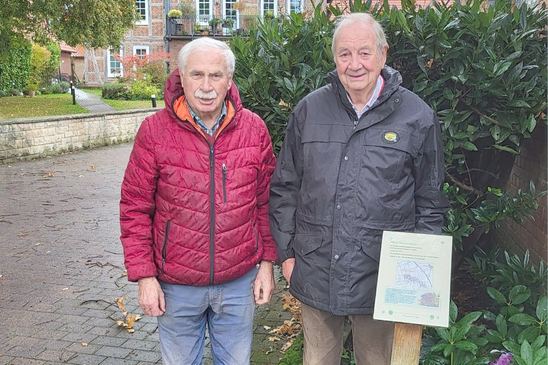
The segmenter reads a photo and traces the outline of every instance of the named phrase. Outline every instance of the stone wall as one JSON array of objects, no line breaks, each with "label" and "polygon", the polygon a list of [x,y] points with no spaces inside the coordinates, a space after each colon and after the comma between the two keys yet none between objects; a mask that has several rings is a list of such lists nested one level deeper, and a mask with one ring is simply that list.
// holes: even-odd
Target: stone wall
[{"label": "stone wall", "polygon": [[144,109],[140,110],[123,111],[108,113],[85,114],[49,117],[0,120],[0,164],[33,159],[75,150],[124,142],[132,140],[142,121],[159,109]]}]

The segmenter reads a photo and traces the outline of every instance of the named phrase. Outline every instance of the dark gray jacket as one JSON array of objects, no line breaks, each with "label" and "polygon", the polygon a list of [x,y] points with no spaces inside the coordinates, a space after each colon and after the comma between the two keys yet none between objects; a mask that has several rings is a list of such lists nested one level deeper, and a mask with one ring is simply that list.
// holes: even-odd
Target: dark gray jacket
[{"label": "dark gray jacket", "polygon": [[271,185],[270,213],[272,233],[277,243],[280,261],[295,256],[296,264],[291,279],[290,292],[305,304],[337,315],[369,314],[373,312],[382,230],[405,231],[440,234],[444,216],[450,205],[440,190],[444,177],[444,157],[439,123],[431,108],[416,95],[401,86],[401,75],[387,66],[381,71],[385,84],[380,96],[370,110],[363,114],[355,127],[357,117],[335,72],[330,74],[331,83],[311,93],[298,104],[291,115]]}]

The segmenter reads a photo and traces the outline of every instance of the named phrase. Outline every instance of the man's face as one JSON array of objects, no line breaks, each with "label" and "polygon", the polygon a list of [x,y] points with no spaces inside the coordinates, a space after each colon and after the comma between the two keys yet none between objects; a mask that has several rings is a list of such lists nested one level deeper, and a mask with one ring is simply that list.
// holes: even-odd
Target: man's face
[{"label": "man's face", "polygon": [[208,48],[203,50],[195,51],[190,54],[185,65],[185,69],[181,71],[181,79],[182,83],[188,103],[192,109],[204,122],[218,117],[222,109],[222,104],[232,84],[232,75],[228,75],[225,56],[220,50]]},{"label": "man's face", "polygon": [[338,75],[345,89],[354,103],[361,102],[367,102],[370,98],[375,88],[377,80],[386,61],[386,46],[380,54],[376,42],[376,37],[372,25],[361,23],[352,23],[340,29],[337,40],[334,58]]}]

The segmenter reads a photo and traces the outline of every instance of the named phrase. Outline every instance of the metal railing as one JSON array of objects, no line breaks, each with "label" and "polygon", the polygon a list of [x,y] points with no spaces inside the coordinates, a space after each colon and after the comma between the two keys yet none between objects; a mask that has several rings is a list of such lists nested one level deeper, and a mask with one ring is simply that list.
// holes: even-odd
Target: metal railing
[{"label": "metal railing", "polygon": [[257,16],[240,16],[237,23],[236,21],[231,28],[224,27],[221,23],[214,27],[210,26],[210,18],[205,17],[199,21],[194,17],[190,18],[172,18],[166,17],[166,37],[171,38],[181,36],[209,35],[218,36],[229,36],[245,34],[251,23],[257,21]]}]

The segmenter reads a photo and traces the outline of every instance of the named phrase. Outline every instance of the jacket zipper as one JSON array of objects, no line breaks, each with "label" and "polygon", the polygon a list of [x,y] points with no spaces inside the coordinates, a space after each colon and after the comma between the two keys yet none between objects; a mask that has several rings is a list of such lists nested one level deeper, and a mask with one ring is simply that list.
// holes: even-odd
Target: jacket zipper
[{"label": "jacket zipper", "polygon": [[166,262],[167,249],[167,245],[169,233],[170,225],[170,220],[167,220],[166,224],[165,233],[164,242],[162,250],[162,260],[161,269],[162,275],[164,272],[164,266]]},{"label": "jacket zipper", "polygon": [[223,195],[224,201],[226,204],[227,200],[226,185],[227,173],[227,169],[226,164],[223,163],[222,166],[222,174],[223,180],[222,178],[223,191]]},{"label": "jacket zipper", "polygon": [[215,158],[214,151],[214,147],[210,145],[210,248],[210,276],[209,285],[214,285],[214,258],[215,260],[214,247],[215,219],[215,203],[214,164]]}]

